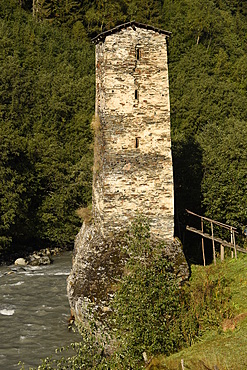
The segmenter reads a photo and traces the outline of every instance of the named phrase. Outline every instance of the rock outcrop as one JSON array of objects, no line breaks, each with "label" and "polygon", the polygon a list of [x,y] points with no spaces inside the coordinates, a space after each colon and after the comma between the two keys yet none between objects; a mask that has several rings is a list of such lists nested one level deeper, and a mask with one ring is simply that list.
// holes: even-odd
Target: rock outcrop
[{"label": "rock outcrop", "polygon": [[93,310],[97,310],[98,316],[103,316],[109,311],[108,304],[114,293],[117,279],[121,276],[127,259],[127,255],[124,251],[125,243],[121,237],[105,240],[100,232],[96,229],[95,225],[88,225],[84,223],[75,240],[75,245],[72,269],[67,281],[67,289],[69,301],[71,309],[71,314],[75,317],[77,321],[83,321],[89,313],[87,309],[89,304],[93,304]]},{"label": "rock outcrop", "polygon": [[[124,268],[128,259],[128,254],[126,240],[124,233],[117,235],[111,239],[104,239],[102,235],[94,225],[88,225],[84,223],[75,240],[75,245],[72,269],[67,282],[67,291],[72,314],[78,322],[83,322],[87,320],[92,312],[96,312],[98,319],[104,320],[104,316],[110,311],[109,304],[116,290],[117,282],[124,272]],[[170,243],[166,243],[163,250],[162,255],[169,260],[173,262],[175,272],[180,282],[187,280],[189,276],[189,272],[188,265],[184,256],[181,242],[175,238]],[[153,243],[159,243],[159,240],[153,240]]]}]

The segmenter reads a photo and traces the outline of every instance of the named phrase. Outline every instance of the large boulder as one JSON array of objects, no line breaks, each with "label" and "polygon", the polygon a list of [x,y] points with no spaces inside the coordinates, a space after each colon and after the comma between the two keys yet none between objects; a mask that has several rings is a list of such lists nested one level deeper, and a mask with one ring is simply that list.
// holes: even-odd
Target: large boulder
[{"label": "large boulder", "polygon": [[[71,314],[75,317],[76,321],[83,322],[87,320],[89,311],[87,307],[93,305],[91,312],[97,312],[97,317],[103,320],[109,311],[108,306],[109,302],[113,296],[116,289],[116,283],[123,273],[128,257],[126,250],[126,238],[121,235],[116,235],[110,239],[104,239],[101,233],[96,229],[95,225],[88,225],[84,223],[80,231],[76,237],[71,271],[67,281],[67,289],[69,301],[71,309]],[[163,254],[168,259],[173,262],[175,272],[181,283],[189,278],[189,269],[183,251],[181,242],[176,238],[164,247]]]},{"label": "large boulder", "polygon": [[19,258],[15,260],[14,264],[17,266],[26,266],[27,265],[27,261],[23,258]]},{"label": "large boulder", "polygon": [[122,275],[124,267],[126,263],[126,255],[123,250],[120,237],[119,239],[105,240],[97,230],[94,225],[88,225],[84,223],[76,238],[75,243],[74,254],[71,271],[67,281],[67,291],[72,314],[78,322],[83,322],[87,317],[87,309],[89,304],[92,303],[100,316],[104,316],[107,312],[106,308],[109,301],[114,293],[114,289],[116,284],[116,279]]}]

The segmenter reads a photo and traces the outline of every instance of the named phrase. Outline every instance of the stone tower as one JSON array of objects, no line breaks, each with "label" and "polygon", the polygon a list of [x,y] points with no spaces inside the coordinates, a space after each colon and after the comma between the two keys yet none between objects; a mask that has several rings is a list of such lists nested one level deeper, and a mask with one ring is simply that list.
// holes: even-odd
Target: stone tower
[{"label": "stone tower", "polygon": [[67,289],[72,314],[80,323],[85,321],[88,304],[94,303],[96,311],[101,315],[113,295],[117,278],[123,274],[126,261],[121,251],[126,249],[126,242],[120,233],[116,238],[115,235],[127,228],[138,211],[149,219],[152,238],[166,240],[163,251],[169,260],[173,261],[178,279],[187,279],[189,275],[188,266],[184,256],[181,244],[178,240],[173,238],[174,228],[174,215],[173,174],[171,152],[169,94],[167,59],[167,39],[169,32],[131,21],[99,35],[94,40],[96,47],[96,111],[94,123],[95,138],[94,153],[93,197],[93,223],[84,222],[76,238],[71,272],[68,278]]},{"label": "stone tower", "polygon": [[172,240],[174,232],[174,211],[173,172],[171,151],[169,91],[167,53],[167,38],[170,32],[135,22],[130,22],[121,25],[109,31],[102,33],[92,40],[96,45],[96,103],[95,126],[95,155],[93,189],[93,214],[95,223],[104,237],[108,237],[114,234],[127,225],[137,211],[150,219],[151,235],[164,240]]}]

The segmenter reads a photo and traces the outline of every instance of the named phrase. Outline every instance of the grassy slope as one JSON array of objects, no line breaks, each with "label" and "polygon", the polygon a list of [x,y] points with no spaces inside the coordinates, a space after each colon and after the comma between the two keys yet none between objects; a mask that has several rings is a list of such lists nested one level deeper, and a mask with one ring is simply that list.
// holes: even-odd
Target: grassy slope
[{"label": "grassy slope", "polygon": [[[161,357],[153,360],[149,367],[149,370],[161,369],[174,370],[201,370],[205,369],[220,370],[242,370],[247,369],[247,255],[239,256],[238,261],[230,259],[224,262],[225,272],[225,277],[231,281],[230,288],[232,297],[231,302],[234,305],[235,313],[234,318],[224,321],[217,331],[210,331],[200,338],[200,342],[171,356],[167,357]],[[198,266],[193,268],[193,273],[197,273],[202,267]],[[210,266],[213,274],[214,269]]]}]

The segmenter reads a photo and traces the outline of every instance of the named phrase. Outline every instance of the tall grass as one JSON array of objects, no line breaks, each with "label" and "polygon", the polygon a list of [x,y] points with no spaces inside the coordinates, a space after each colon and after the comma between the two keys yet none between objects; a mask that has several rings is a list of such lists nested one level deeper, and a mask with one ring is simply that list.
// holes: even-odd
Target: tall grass
[{"label": "tall grass", "polygon": [[[247,369],[247,262],[247,256],[238,256],[238,260],[228,259],[222,263],[218,262],[216,266],[211,265],[206,267],[196,266],[192,266],[192,275],[189,288],[191,298],[190,305],[190,309],[184,319],[183,330],[187,335],[187,342],[192,344],[179,352],[168,357],[160,356],[156,357],[149,365],[148,369],[185,370],[242,370]],[[196,326],[200,336],[192,337]],[[189,304],[185,302],[185,306]]]}]

